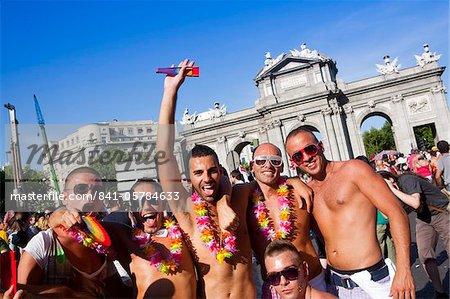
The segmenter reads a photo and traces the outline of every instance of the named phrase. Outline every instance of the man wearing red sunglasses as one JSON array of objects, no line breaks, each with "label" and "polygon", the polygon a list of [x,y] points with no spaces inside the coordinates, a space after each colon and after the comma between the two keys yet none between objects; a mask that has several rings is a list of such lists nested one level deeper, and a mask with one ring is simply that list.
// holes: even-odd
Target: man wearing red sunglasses
[{"label": "man wearing red sunglasses", "polygon": [[[415,298],[414,283],[409,264],[410,260],[409,248],[410,244],[410,237],[407,217],[403,209],[381,177],[376,174],[370,167],[363,162],[356,160],[338,162],[327,160],[324,155],[324,148],[311,131],[299,128],[290,133],[286,140],[286,149],[293,163],[299,168],[310,175],[313,179],[307,184],[314,190],[314,204],[313,215],[324,238],[332,283],[336,287],[340,298],[386,298],[390,296],[397,298]],[[397,254],[396,274],[388,261],[383,261],[376,234],[376,212],[377,208],[389,218]]]}]

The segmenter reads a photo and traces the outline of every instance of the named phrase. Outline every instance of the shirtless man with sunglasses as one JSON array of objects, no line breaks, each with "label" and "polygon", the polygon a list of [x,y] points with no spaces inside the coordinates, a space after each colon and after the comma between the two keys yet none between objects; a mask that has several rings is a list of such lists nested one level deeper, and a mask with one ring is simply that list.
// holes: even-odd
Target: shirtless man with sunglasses
[{"label": "shirtless man with sunglasses", "polygon": [[[285,197],[281,199],[277,191],[283,184],[288,184],[292,180],[301,181],[298,179],[290,179],[282,178],[283,164],[280,149],[274,145],[269,143],[265,143],[260,145],[255,149],[250,166],[255,178],[255,182],[247,184],[242,184],[236,185],[233,189],[233,201],[235,197],[249,198],[249,207],[247,211],[247,219],[252,247],[258,261],[262,266],[261,273],[264,279],[266,273],[263,262],[265,249],[272,240],[279,238],[285,238],[291,241],[299,252],[303,260],[307,262],[309,273],[307,275],[314,287],[324,291],[326,290],[325,277],[317,254],[312,244],[309,233],[310,229],[310,214],[306,209],[302,209],[298,201],[293,198],[293,193],[298,192],[304,192],[307,187],[301,183],[296,184],[297,188],[294,192],[290,192],[286,189],[287,193]],[[264,283],[262,291],[264,298],[278,298],[277,294],[271,291],[268,284]],[[272,232],[270,236],[261,227],[261,216],[266,217],[269,222],[267,226]],[[282,201],[287,199],[290,203],[289,211],[281,211],[283,205]],[[267,213],[258,214],[256,204],[261,206],[258,210],[265,209]],[[261,195],[261,204],[255,202],[255,197]],[[280,235],[281,231],[285,233],[285,236]],[[282,215],[287,212],[290,215]],[[280,219],[284,217],[288,219]]]},{"label": "shirtless man with sunglasses", "polygon": [[314,289],[308,282],[307,277],[307,264],[301,257],[295,246],[287,240],[275,240],[268,245],[264,254],[264,262],[267,273],[266,281],[277,293],[282,299],[332,299],[336,297],[328,293]]},{"label": "shirtless man with sunglasses", "polygon": [[[410,235],[407,217],[403,209],[381,177],[362,161],[356,160],[338,162],[327,160],[324,155],[324,148],[311,131],[299,128],[289,134],[286,141],[286,150],[292,161],[303,171],[309,174],[313,180],[307,184],[314,190],[314,204],[313,215],[324,238],[332,283],[336,287],[340,298],[386,298],[390,296],[397,298],[415,298],[414,283],[410,268]],[[376,212],[377,208],[389,218],[397,254],[397,273],[393,269],[391,263],[383,261],[376,234]]]}]

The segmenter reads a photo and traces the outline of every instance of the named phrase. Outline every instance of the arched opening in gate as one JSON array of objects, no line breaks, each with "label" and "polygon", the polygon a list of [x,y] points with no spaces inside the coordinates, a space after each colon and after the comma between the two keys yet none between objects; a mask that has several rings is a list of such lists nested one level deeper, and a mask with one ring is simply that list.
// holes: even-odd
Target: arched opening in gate
[{"label": "arched opening in gate", "polygon": [[249,164],[252,158],[252,155],[255,148],[260,142],[256,139],[252,141],[245,141],[241,142],[234,147],[227,155],[227,159],[226,160],[227,166],[230,171],[236,170],[243,169],[249,170]]},{"label": "arched opening in gate", "polygon": [[413,127],[414,134],[417,146],[417,148],[421,151],[423,151],[431,149],[437,142],[436,128],[434,123],[430,123],[424,125]]},{"label": "arched opening in gate", "polygon": [[366,156],[370,158],[376,155],[384,150],[396,150],[397,148],[395,140],[395,136],[392,127],[393,124],[391,118],[387,114],[380,112],[375,112],[367,115],[363,119],[360,126],[361,134],[365,150]]}]

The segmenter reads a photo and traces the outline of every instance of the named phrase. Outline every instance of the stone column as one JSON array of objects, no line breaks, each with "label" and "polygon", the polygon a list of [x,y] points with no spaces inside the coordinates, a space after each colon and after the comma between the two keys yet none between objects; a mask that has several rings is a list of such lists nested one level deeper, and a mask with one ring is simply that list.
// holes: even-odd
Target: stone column
[{"label": "stone column", "polygon": [[415,140],[414,134],[410,124],[407,109],[405,106],[404,99],[402,95],[398,94],[399,95],[394,95],[391,99],[393,109],[391,110],[395,111],[395,119],[392,119],[393,123],[393,132],[398,152],[399,151],[406,154],[410,152],[411,147],[410,140]]},{"label": "stone column", "polygon": [[270,122],[268,126],[268,134],[269,140],[267,141],[275,145],[280,148],[283,160],[283,161],[285,165],[284,169],[282,173],[284,175],[289,175],[289,162],[286,151],[285,150],[285,138],[283,135],[282,124],[280,120],[279,119],[275,119]]},{"label": "stone column", "polygon": [[260,144],[268,142],[268,138],[266,125],[261,124],[259,129],[258,132],[258,139]]},{"label": "stone column", "polygon": [[364,155],[365,153],[364,147],[361,141],[360,132],[360,127],[359,129],[357,122],[356,124],[355,118],[354,111],[352,106],[346,106],[344,109],[346,116],[347,116],[346,121],[350,139],[351,144],[354,156],[355,157],[359,156],[360,155]]},{"label": "stone column", "polygon": [[448,121],[450,118],[450,114],[447,102],[445,95],[445,87],[441,84],[431,88],[432,96],[435,104],[436,114],[437,115],[436,120],[437,120],[435,124],[436,128],[436,133],[439,140],[445,140],[450,141],[450,127]]},{"label": "stone column", "polygon": [[336,136],[337,141],[338,139],[339,152],[342,160],[343,159],[347,160],[350,158],[349,151],[347,147],[346,137],[342,123],[342,107],[340,107],[336,98],[335,98],[330,101],[330,102],[333,113],[332,113],[331,117],[333,124],[334,129]]},{"label": "stone column", "polygon": [[333,110],[329,107],[326,108],[321,110],[321,112],[323,116],[327,138],[329,144],[331,157],[329,157],[333,160],[341,160],[341,155],[339,149],[334,126],[331,117],[332,111]]},{"label": "stone column", "polygon": [[225,136],[221,136],[216,139],[216,152],[218,156],[219,160],[219,164],[220,163],[226,168],[228,168],[226,161],[227,157],[228,150],[227,141],[226,143],[227,140]]}]

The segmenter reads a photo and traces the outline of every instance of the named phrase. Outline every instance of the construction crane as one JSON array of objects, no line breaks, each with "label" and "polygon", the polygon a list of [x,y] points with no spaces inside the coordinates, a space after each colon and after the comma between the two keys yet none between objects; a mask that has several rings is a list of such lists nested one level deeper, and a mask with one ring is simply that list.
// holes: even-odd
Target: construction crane
[{"label": "construction crane", "polygon": [[13,175],[14,187],[14,191],[13,189],[14,194],[19,194],[22,190],[21,181],[22,183],[22,172],[20,152],[19,142],[18,135],[18,126],[19,122],[16,118],[16,112],[15,108],[12,104],[8,103],[3,106],[9,111],[11,134],[11,159],[12,159],[11,163]]},{"label": "construction crane", "polygon": [[52,178],[53,185],[58,198],[61,192],[59,186],[58,181],[54,167],[52,155],[51,155],[48,141],[45,129],[45,123],[39,104],[36,96],[34,94],[34,101],[36,113],[37,115],[38,123],[40,127],[44,143],[44,147],[46,154],[47,152],[48,164],[49,164]]}]

